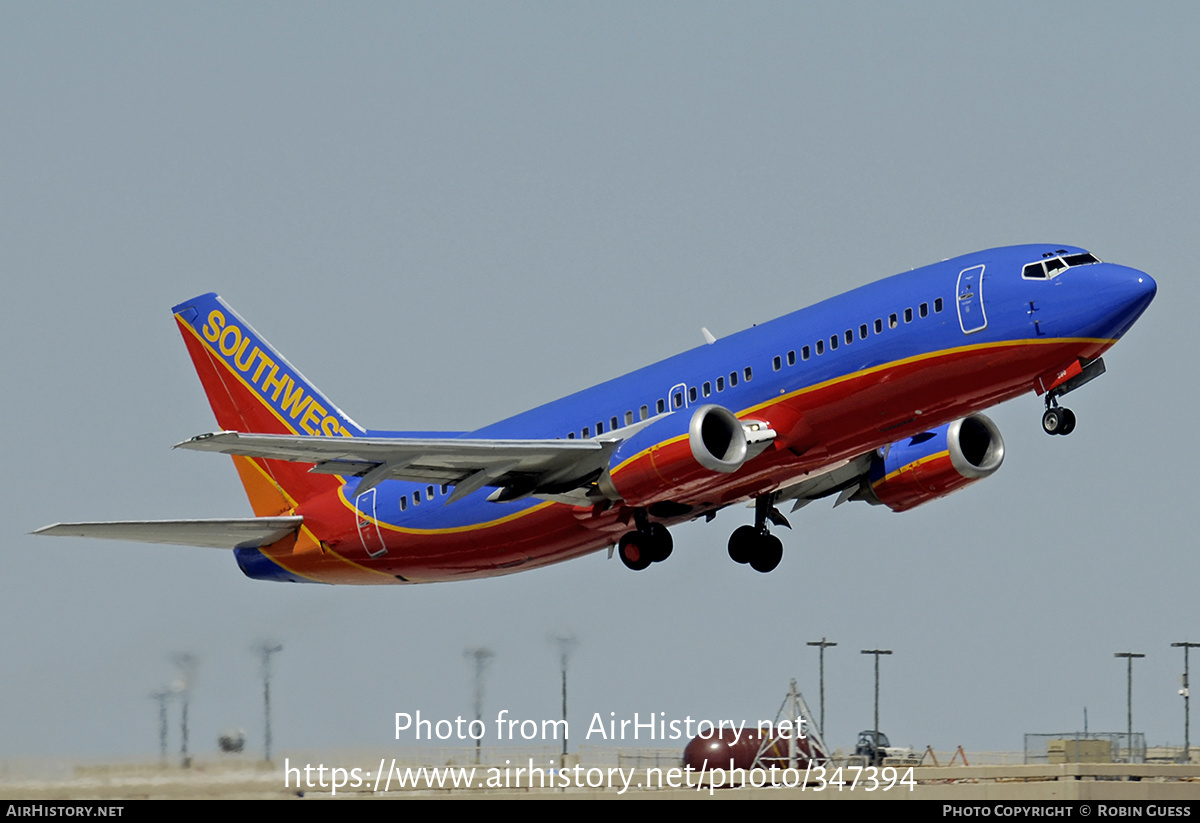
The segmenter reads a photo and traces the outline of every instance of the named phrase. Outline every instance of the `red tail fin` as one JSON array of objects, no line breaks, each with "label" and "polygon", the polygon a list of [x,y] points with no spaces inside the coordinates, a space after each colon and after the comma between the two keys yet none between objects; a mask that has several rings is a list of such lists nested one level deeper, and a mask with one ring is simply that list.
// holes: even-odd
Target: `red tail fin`
[{"label": "red tail fin", "polygon": [[[245,433],[301,434],[350,437],[364,431],[326,398],[217,295],[210,293],[182,303],[172,309],[220,428]],[[234,456],[233,460],[256,516],[272,516],[291,512],[301,501],[337,488],[343,481],[334,475],[310,474],[305,464]]]}]

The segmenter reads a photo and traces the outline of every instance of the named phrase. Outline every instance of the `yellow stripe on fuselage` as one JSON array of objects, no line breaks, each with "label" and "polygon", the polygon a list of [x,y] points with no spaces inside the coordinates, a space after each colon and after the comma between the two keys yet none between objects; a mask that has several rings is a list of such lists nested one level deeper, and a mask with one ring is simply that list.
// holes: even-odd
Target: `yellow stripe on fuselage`
[{"label": "yellow stripe on fuselage", "polygon": [[[1074,343],[1089,343],[1110,346],[1116,343],[1116,339],[1088,338],[1054,338],[1050,340],[1031,339],[990,342],[928,352],[853,372],[798,389],[736,412],[738,418],[768,409],[782,402],[849,381],[887,370],[897,368],[935,358],[957,355],[990,348],[1013,347],[1025,345],[1054,345]],[[662,448],[686,439],[689,435],[685,433],[648,447],[624,460],[609,472],[613,476],[629,464],[642,458],[655,448]]]}]

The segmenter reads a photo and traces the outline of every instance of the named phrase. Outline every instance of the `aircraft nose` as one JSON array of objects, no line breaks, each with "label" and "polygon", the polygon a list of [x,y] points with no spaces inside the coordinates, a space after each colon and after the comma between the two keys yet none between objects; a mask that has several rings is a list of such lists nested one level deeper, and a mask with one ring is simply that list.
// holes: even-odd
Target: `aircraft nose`
[{"label": "aircraft nose", "polygon": [[1157,291],[1157,283],[1151,276],[1139,270],[1120,266],[1113,266],[1112,271],[1108,272],[1101,290],[1103,299],[1110,308],[1110,321],[1113,327],[1111,337],[1120,337],[1132,326],[1154,299]]}]

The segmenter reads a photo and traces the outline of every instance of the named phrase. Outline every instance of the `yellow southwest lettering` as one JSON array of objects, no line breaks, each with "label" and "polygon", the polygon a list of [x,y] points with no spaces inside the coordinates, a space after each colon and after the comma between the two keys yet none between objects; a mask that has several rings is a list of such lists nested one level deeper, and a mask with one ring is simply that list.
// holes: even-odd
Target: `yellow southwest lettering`
[{"label": "yellow southwest lettering", "polygon": [[259,357],[259,365],[254,374],[252,380],[252,382],[257,384],[260,377],[264,369],[268,365],[272,367],[274,374],[274,369],[275,365],[273,361],[262,352],[255,349]]},{"label": "yellow southwest lettering", "polygon": [[202,332],[209,341],[215,343],[220,335],[220,327],[224,327],[225,321],[223,313],[218,310],[213,310],[208,317],[208,322],[202,327]]},{"label": "yellow southwest lettering", "polygon": [[315,427],[327,411],[317,402],[310,397],[310,402],[306,411],[300,422],[300,426],[311,435],[315,436],[319,434]]},{"label": "yellow southwest lettering", "polygon": [[[242,340],[242,335],[239,327],[230,325],[226,327],[221,333],[219,343],[221,352],[227,356],[232,355],[238,348]],[[226,339],[231,337],[235,339],[231,346],[226,346]]]},{"label": "yellow southwest lettering", "polygon": [[278,371],[277,367],[272,364],[270,373],[264,380],[262,386],[262,390],[265,394],[274,384],[275,388],[272,398],[274,401],[278,401],[281,390],[288,384],[292,382],[290,376],[285,373],[277,380],[274,378]]},{"label": "yellow southwest lettering", "polygon": [[213,309],[201,329],[204,338],[218,347],[223,355],[231,357],[237,370],[248,375],[253,367],[250,382],[259,386],[264,400],[270,391],[272,401],[278,403],[282,394],[281,410],[289,413],[292,420],[299,418],[299,426],[310,435],[352,437],[351,433],[321,404],[305,393],[304,387],[297,385],[290,375],[280,370],[278,364],[256,345],[251,347],[251,338],[235,325],[228,325],[223,312]]},{"label": "yellow southwest lettering", "polygon": [[[292,409],[290,417],[294,420],[311,403],[311,397],[304,397],[304,393],[303,388],[293,383],[289,377],[289,387],[284,389],[284,397],[281,407],[283,411],[288,411],[289,407]],[[293,387],[296,389],[293,393],[288,390]]]},{"label": "yellow southwest lettering", "polygon": [[247,337],[243,339],[242,344],[234,358],[235,364],[240,371],[245,372],[253,365],[255,355],[259,354],[259,350],[256,345],[244,364],[241,359],[241,357],[248,347],[251,339]]}]

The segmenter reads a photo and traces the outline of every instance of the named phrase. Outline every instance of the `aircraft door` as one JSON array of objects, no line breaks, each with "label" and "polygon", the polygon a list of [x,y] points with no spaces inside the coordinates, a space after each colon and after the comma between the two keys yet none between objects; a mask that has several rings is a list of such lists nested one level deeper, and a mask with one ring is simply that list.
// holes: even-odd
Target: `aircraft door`
[{"label": "aircraft door", "polygon": [[685,409],[690,405],[689,402],[688,388],[686,384],[680,383],[672,387],[668,395],[668,407],[670,411],[675,411]]},{"label": "aircraft door", "polygon": [[964,334],[969,334],[986,329],[987,322],[982,293],[984,266],[980,265],[963,270],[959,275],[957,287],[957,308],[960,325]]},{"label": "aircraft door", "polygon": [[383,555],[387,552],[376,518],[376,489],[372,488],[364,494],[357,496],[355,500],[357,529],[363,546],[369,556],[373,558]]}]

